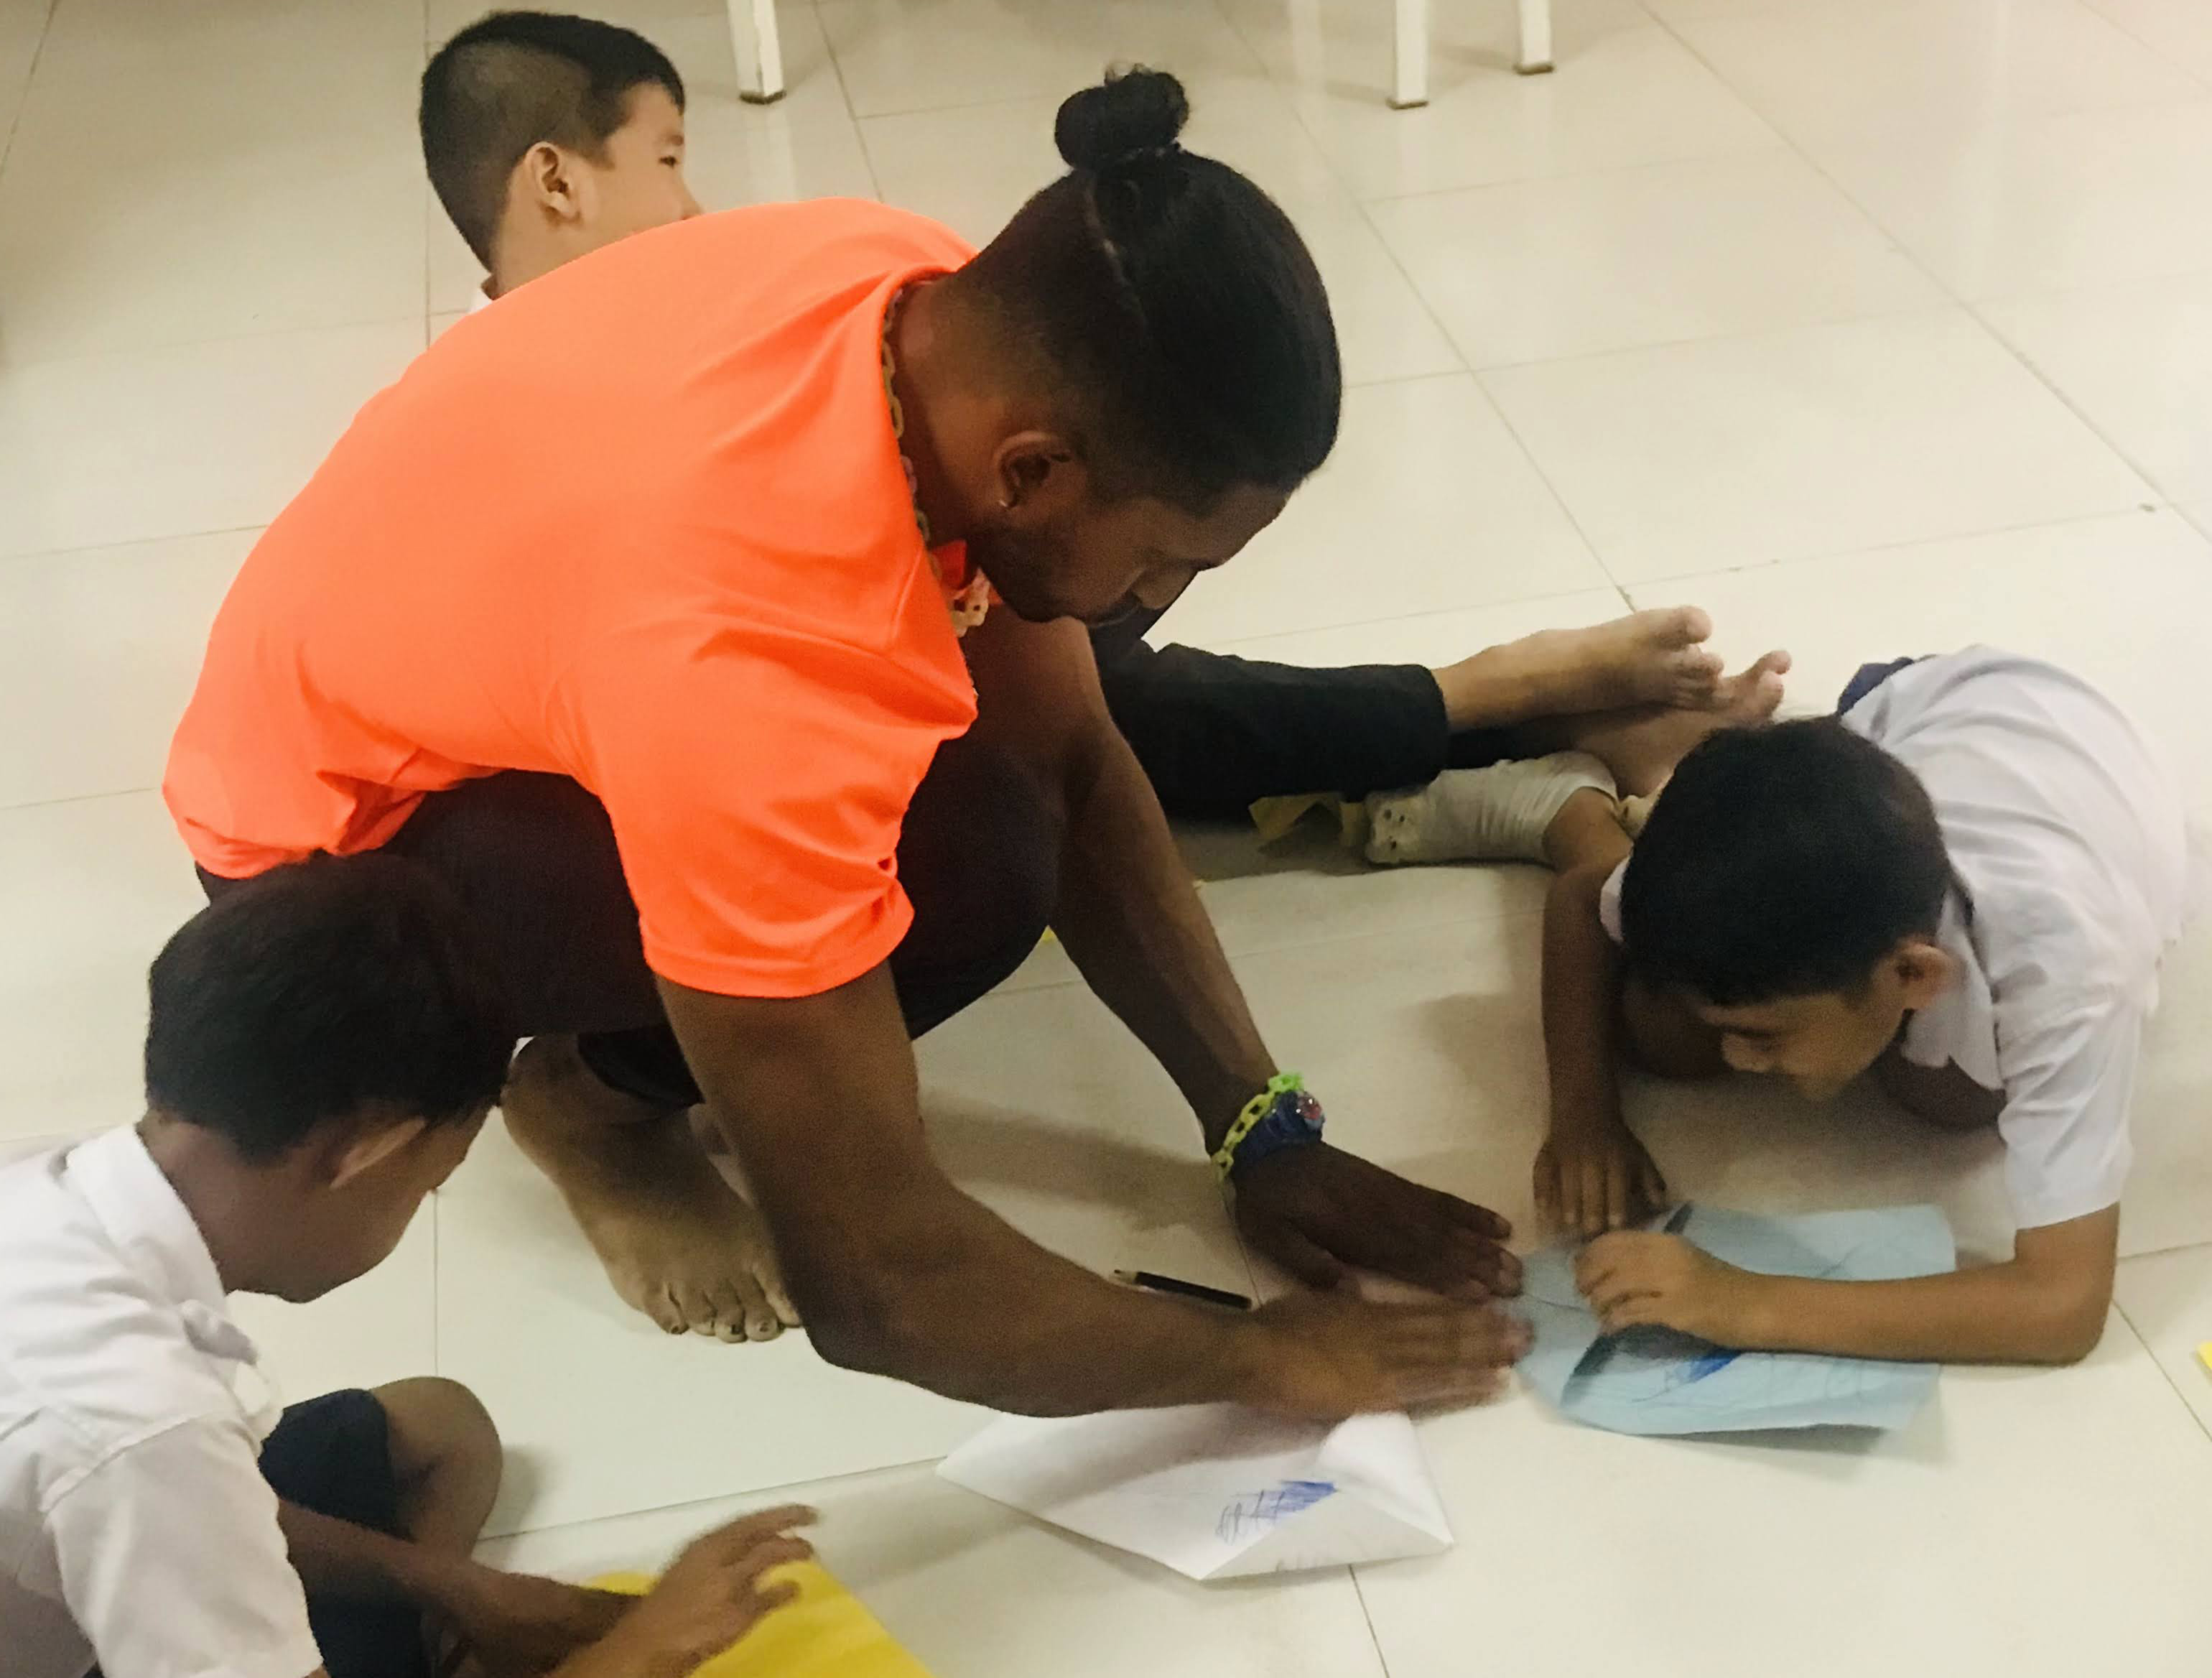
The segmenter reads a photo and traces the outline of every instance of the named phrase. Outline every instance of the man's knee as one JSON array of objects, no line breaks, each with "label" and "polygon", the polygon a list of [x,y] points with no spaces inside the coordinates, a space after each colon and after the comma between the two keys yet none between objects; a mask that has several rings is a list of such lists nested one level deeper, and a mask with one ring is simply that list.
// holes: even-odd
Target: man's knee
[{"label": "man's knee", "polygon": [[1620,1011],[1621,1040],[1631,1062],[1653,1075],[1671,1079],[1700,1079],[1717,1076],[1728,1069],[1721,1051],[1721,1036],[1679,1000],[1652,990],[1632,977],[1623,988]]}]

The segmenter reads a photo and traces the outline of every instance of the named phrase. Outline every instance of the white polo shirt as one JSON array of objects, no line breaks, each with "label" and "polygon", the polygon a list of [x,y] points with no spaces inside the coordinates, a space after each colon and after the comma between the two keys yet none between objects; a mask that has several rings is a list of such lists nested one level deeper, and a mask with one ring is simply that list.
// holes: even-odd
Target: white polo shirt
[{"label": "white polo shirt", "polygon": [[[2001,1091],[2008,1190],[2018,1227],[2040,1227],[2095,1213],[2118,1203],[2132,1158],[2127,1125],[2143,1027],[2156,1006],[2161,954],[2179,933],[2191,889],[2185,815],[2171,778],[2124,714],[2085,682],[2051,665],[1986,647],[1921,660],[1888,678],[1842,718],[1844,726],[1898,757],[1927,788],[1965,895],[1947,903],[1937,939],[1963,970],[1960,986],[1909,1021],[1901,1046],[1905,1059],[1925,1067],[1953,1065],[1984,1088]],[[1603,915],[1616,940],[1623,866],[1606,886]]]},{"label": "white polo shirt", "polygon": [[303,1678],[322,1664],[258,1454],[278,1414],[250,1341],[229,1318],[215,1265],[192,1219],[131,1128],[0,1168],[0,1678],[81,1678],[96,1659],[107,1678]]}]

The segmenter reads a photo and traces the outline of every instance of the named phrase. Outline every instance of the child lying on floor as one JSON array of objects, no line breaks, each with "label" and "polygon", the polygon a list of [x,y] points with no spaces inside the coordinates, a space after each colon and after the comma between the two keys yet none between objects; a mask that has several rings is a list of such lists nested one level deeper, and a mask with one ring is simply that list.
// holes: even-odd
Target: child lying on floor
[{"label": "child lying on floor", "polygon": [[274,1414],[250,1342],[227,1314],[229,1292],[310,1300],[370,1270],[392,1252],[422,1200],[459,1164],[503,1083],[514,1041],[490,980],[457,939],[443,891],[402,862],[364,859],[341,869],[288,867],[240,888],[186,923],[154,964],[145,1062],[149,1110],[138,1123],[0,1169],[0,1675],[18,1678],[141,1678],[189,1674],[251,1678],[428,1678],[430,1645],[477,1655],[483,1670],[603,1678],[684,1673],[728,1646],[789,1594],[760,1576],[809,1553],[787,1530],[805,1511],[776,1510],[700,1540],[644,1602],[495,1570],[470,1559],[501,1479],[501,1444],[480,1404],[454,1383],[425,1378],[328,1395]]},{"label": "child lying on floor", "polygon": [[[2166,777],[2125,717],[2085,683],[2046,664],[1988,648],[1861,670],[1833,716],[1717,734],[1683,759],[1623,866],[1572,869],[1556,881],[1547,912],[1543,994],[1552,1131],[1535,1164],[1539,1205],[1592,1241],[1577,1278],[1609,1328],[1657,1322],[1728,1346],[1889,1358],[2058,1363],[2082,1358],[2100,1339],[2110,1302],[2136,1060],[2164,948],[2179,931],[2188,873],[2182,812]],[[1728,1070],[1782,1074],[1814,1098],[1828,1098],[1869,1068],[1900,1106],[1942,1127],[1998,1126],[2018,1231],[2009,1262],[1912,1281],[1835,1282],[1765,1277],[1730,1269],[1675,1237],[1624,1230],[1665,1197],[1658,1170],[1623,1122],[1613,1055],[1617,1037],[1638,1062],[1661,1076],[1701,1077]]]}]

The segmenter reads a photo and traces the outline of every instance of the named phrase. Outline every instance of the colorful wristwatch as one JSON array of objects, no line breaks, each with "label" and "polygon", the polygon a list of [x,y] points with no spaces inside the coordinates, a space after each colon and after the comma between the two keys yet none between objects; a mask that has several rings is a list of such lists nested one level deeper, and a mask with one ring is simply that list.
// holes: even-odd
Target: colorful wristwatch
[{"label": "colorful wristwatch", "polygon": [[1211,1157],[1219,1179],[1228,1183],[1239,1171],[1258,1160],[1287,1149],[1321,1142],[1326,1118],[1320,1103],[1304,1089],[1301,1076],[1292,1072],[1277,1074],[1243,1109]]}]

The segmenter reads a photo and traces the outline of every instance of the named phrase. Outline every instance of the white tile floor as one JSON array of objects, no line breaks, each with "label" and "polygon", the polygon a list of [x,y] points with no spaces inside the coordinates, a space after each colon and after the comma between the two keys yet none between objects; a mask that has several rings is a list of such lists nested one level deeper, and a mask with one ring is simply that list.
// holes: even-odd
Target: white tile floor
[{"label": "white tile floor", "polygon": [[[1559,0],[1558,75],[1512,77],[1507,0],[1437,0],[1434,104],[1388,111],[1386,0],[789,0],[781,19],[793,93],[767,111],[738,104],[720,0],[603,0],[669,47],[692,82],[693,181],[714,204],[819,192],[882,194],[982,236],[1048,172],[1051,104],[1110,57],[1152,56],[1191,82],[1194,142],[1250,168],[1306,226],[1336,301],[1352,380],[1343,447],[1275,531],[1170,622],[1184,639],[1312,660],[1444,657],[1534,628],[1678,599],[1711,607],[1731,654],[1788,643],[1812,708],[1861,660],[1988,638],[2061,658],[2111,687],[2166,739],[2201,816],[2212,808],[2212,3],[2177,0]],[[2212,1378],[2194,1359],[2212,1322],[2212,935],[2177,954],[2142,1094],[2118,1310],[2097,1357],[2063,1373],[1949,1371],[1929,1414],[1871,1449],[1801,1439],[1655,1444],[1572,1430],[1522,1396],[1427,1428],[1462,1544],[1435,1562],[1206,1590],[1022,1522],[933,1480],[923,1465],[972,1424],[960,1407],[823,1367],[798,1340],[763,1351],[665,1341],[613,1305],[547,1191],[495,1131],[386,1268],[315,1308],[247,1307],[294,1392],[439,1368],[481,1389],[516,1447],[498,1553],[562,1570],[648,1560],[721,1513],[793,1484],[827,1508],[830,1559],[946,1678],[1146,1673],[1356,1678],[1595,1672],[2202,1675],[2203,1582],[2212,1570]],[[477,12],[466,0],[0,0],[0,1144],[131,1117],[143,963],[197,897],[150,787],[227,573],[364,399],[465,303],[476,274],[415,175],[410,90],[426,47]],[[1213,911],[1277,1047],[1322,1084],[1351,1140],[1520,1217],[1540,1105],[1533,870],[1364,874],[1319,838],[1271,857],[1219,833],[1192,837]],[[958,1176],[1040,1238],[1099,1267],[1140,1259],[1234,1283],[1249,1279],[1166,1089],[1049,949],[923,1051],[936,1143]],[[1981,1251],[2004,1233],[1987,1142],[1935,1143],[1868,1101],[1820,1115],[1765,1096],[1636,1092],[1659,1152],[1689,1192],[1771,1207],[1934,1197]]]}]

